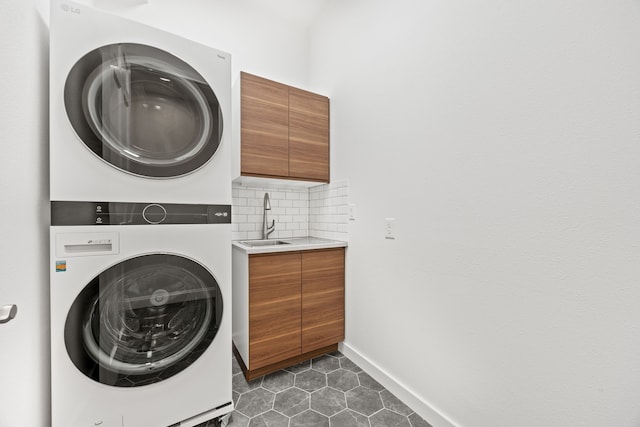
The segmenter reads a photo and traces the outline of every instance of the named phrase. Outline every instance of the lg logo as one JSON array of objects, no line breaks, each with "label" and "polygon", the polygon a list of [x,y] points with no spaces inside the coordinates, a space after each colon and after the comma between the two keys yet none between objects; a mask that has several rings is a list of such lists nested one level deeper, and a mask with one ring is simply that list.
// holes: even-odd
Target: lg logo
[{"label": "lg logo", "polygon": [[67,4],[62,4],[61,7],[64,12],[68,12],[76,14],[80,14],[80,9],[78,8],[74,8],[74,7]]}]

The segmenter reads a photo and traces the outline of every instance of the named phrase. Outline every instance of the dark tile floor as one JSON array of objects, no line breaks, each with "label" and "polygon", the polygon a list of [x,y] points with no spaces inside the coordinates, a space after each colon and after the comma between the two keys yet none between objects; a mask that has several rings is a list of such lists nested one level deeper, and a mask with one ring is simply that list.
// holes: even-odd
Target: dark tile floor
[{"label": "dark tile floor", "polygon": [[341,353],[334,352],[251,381],[246,381],[235,358],[233,362],[233,396],[235,407],[227,427],[432,427],[427,422]]}]

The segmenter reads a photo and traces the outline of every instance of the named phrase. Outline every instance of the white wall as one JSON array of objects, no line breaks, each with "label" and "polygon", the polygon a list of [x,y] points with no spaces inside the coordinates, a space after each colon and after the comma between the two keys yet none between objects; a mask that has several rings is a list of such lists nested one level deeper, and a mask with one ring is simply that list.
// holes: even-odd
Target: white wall
[{"label": "white wall", "polygon": [[48,7],[41,1],[22,1],[0,0],[0,56],[2,60],[0,70],[0,127],[2,133],[0,144],[0,197],[0,258],[2,262],[0,277],[0,305],[13,304],[18,306],[17,318],[0,326],[0,426],[23,426],[45,427],[49,425],[49,319],[48,262],[48,115],[47,102],[48,80]]},{"label": "white wall", "polygon": [[[350,179],[350,202],[357,204],[358,219],[350,225],[347,288],[346,348],[378,368],[388,382],[399,382],[423,404],[418,410],[437,425],[484,426],[640,426],[638,399],[640,392],[640,196],[640,1],[567,0],[544,1],[350,0],[333,2],[314,29],[310,83],[332,97],[332,179]],[[397,240],[383,239],[383,217],[397,217]]]},{"label": "white wall", "polygon": [[[177,34],[232,54],[232,77],[236,78],[241,70],[295,86],[306,87],[308,78],[308,28],[276,13],[263,2],[252,0],[236,0],[232,1],[212,0],[150,0],[148,4],[131,7],[126,7],[127,1],[102,0],[96,2],[97,5],[108,6],[112,12]],[[90,0],[81,0],[86,3],[95,4]]]}]

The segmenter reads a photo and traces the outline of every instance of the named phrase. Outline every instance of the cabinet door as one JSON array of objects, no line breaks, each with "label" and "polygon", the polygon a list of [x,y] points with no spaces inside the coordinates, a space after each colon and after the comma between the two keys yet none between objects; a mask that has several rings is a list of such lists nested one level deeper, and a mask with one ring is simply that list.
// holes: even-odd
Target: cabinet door
[{"label": "cabinet door", "polygon": [[260,175],[284,177],[289,176],[289,139],[288,86],[245,73],[241,73],[241,175]]},{"label": "cabinet door", "polygon": [[344,276],[345,272],[344,263],[344,248],[307,252],[302,252],[302,353],[344,341]]},{"label": "cabinet door", "polygon": [[301,346],[301,259],[300,252],[263,255],[251,255],[249,261],[249,369],[253,370],[300,354]]},{"label": "cabinet door", "polygon": [[329,99],[325,97],[298,89],[289,87],[289,176],[293,178],[315,180],[329,182]]}]

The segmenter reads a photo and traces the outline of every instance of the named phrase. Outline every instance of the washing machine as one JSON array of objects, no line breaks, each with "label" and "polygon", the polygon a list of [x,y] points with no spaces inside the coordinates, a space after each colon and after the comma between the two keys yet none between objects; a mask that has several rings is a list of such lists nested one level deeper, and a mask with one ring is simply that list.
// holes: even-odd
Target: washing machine
[{"label": "washing machine", "polygon": [[51,204],[50,263],[52,427],[140,427],[193,426],[232,412],[231,317],[231,210],[229,205],[75,202],[62,201]]},{"label": "washing machine", "polygon": [[222,204],[231,204],[230,94],[231,88],[231,59],[229,54],[161,30],[79,3],[61,0],[52,0],[50,35],[50,201],[78,201],[101,200],[132,202],[151,200],[158,202]]}]

